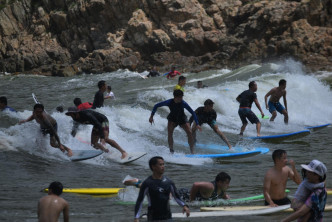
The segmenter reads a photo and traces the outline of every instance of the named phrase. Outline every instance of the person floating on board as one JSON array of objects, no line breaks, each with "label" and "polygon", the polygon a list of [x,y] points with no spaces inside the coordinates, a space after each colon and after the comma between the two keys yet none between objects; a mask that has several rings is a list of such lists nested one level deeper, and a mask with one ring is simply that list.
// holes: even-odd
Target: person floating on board
[{"label": "person floating on board", "polygon": [[261,136],[260,135],[261,124],[256,115],[252,112],[251,107],[253,102],[255,102],[255,104],[260,111],[263,119],[264,115],[264,114],[257,99],[257,96],[255,92],[257,91],[257,85],[255,81],[251,81],[249,84],[249,89],[242,92],[236,99],[240,104],[238,112],[239,115],[243,124],[241,128],[240,135],[244,135],[243,134],[248,123],[247,118],[252,124],[256,124],[257,136]]},{"label": "person floating on board", "polygon": [[63,185],[59,182],[55,181],[50,184],[48,188],[48,195],[41,198],[38,202],[38,221],[40,222],[53,221],[58,221],[61,212],[63,212],[63,216],[64,222],[69,222],[69,206],[68,202],[64,199],[59,196],[62,194],[63,189]]},{"label": "person floating on board", "polygon": [[[182,188],[178,190],[181,199],[187,202],[196,201],[208,200],[225,199],[230,199],[229,195],[225,194],[229,186],[231,179],[231,178],[228,174],[224,172],[220,172],[215,178],[215,180],[211,182],[195,182],[192,186],[191,190],[190,190],[186,188]],[[140,189],[142,182],[142,181],[136,178],[132,178],[134,179],[129,179],[124,181],[124,185],[129,186],[135,186]]]},{"label": "person floating on board", "polygon": [[1,111],[5,111],[16,112],[16,110],[12,108],[7,105],[7,98],[5,96],[1,96],[0,99],[0,109]]},{"label": "person floating on board", "polygon": [[197,81],[197,88],[200,89],[201,88],[205,88],[209,86],[203,85],[203,82],[201,81]]},{"label": "person floating on board", "polygon": [[106,99],[115,99],[115,96],[113,92],[112,93],[112,89],[111,86],[107,86],[107,93],[105,97],[103,98]]},{"label": "person floating on board", "polygon": [[96,93],[94,97],[93,105],[92,108],[94,109],[102,107],[104,102],[104,92],[106,91],[107,87],[106,81],[102,80],[98,82],[98,87],[99,89]]},{"label": "person floating on board", "polygon": [[81,99],[79,98],[75,98],[73,102],[77,108],[79,110],[83,110],[92,108],[93,104],[89,102],[82,103]]},{"label": "person floating on board", "polygon": [[[270,168],[266,173],[264,179],[264,188],[263,192],[265,200],[265,205],[268,205],[272,207],[275,207],[279,205],[286,205],[292,202],[287,198],[285,190],[288,179],[292,179],[296,184],[301,184],[301,178],[296,169],[294,160],[287,160],[287,155],[286,151],[281,149],[277,149],[272,153],[272,158],[274,162],[274,167]],[[290,162],[291,168],[287,166],[287,162]]]},{"label": "person floating on board", "polygon": [[[109,122],[106,116],[102,114],[92,110],[86,109],[88,110],[83,110],[79,111],[76,107],[70,107],[66,113],[64,113],[68,116],[72,117],[73,120],[79,123],[93,125],[93,127],[91,135],[91,144],[92,144],[94,148],[99,149],[105,152],[109,152],[109,150],[104,146],[106,146],[106,142],[113,147],[122,153],[121,159],[124,159],[128,155],[125,150],[123,150],[117,142],[109,138]],[[99,142],[100,139],[100,144]]]},{"label": "person floating on board", "polygon": [[[216,122],[217,115],[215,109],[214,111],[213,106],[214,102],[210,99],[208,99],[204,102],[204,106],[200,107],[195,110],[196,115],[200,125],[207,123],[220,138],[226,143],[230,150],[232,147],[224,134],[220,131]],[[196,125],[197,124],[193,123],[192,128],[192,132],[194,140],[195,143],[196,141]],[[189,121],[191,125],[193,121],[193,117],[192,116],[189,120]]]},{"label": "person floating on board", "polygon": [[44,135],[49,134],[50,134],[50,145],[55,148],[58,148],[63,152],[67,151],[67,154],[69,157],[73,155],[71,149],[62,144],[61,145],[60,139],[57,133],[57,124],[56,120],[44,111],[44,106],[39,103],[34,105],[33,109],[33,113],[30,117],[25,120],[22,120],[18,123],[20,124],[31,121],[35,119],[38,124],[40,124],[41,130]]},{"label": "person floating on board", "polygon": [[152,77],[156,77],[160,76],[160,74],[157,70],[156,66],[153,66],[152,70],[151,68],[149,74],[146,76],[147,78]]},{"label": "person floating on board", "polygon": [[174,69],[177,67],[173,66],[171,67],[171,71],[166,74],[167,79],[174,79],[177,75],[181,75],[182,74]]},{"label": "person floating on board", "polygon": [[183,209],[183,213],[185,212],[187,216],[190,216],[190,212],[189,208],[180,197],[176,187],[172,180],[163,175],[165,168],[164,163],[164,159],[159,156],[154,156],[149,161],[149,166],[153,174],[150,176],[142,183],[135,207],[135,217],[134,221],[138,222],[141,214],[142,205],[146,194],[148,197],[149,204],[147,216],[149,221],[172,221],[172,212],[171,214],[169,199],[170,201],[170,195],[171,193],[174,199]]},{"label": "person floating on board", "polygon": [[180,90],[184,92],[184,90],[185,92],[184,87],[186,83],[186,77],[184,76],[180,76],[178,80],[178,84],[174,87],[174,90]]},{"label": "person floating on board", "polygon": [[327,193],[325,188],[325,184],[327,169],[325,165],[321,162],[317,160],[312,160],[308,165],[302,164],[301,166],[304,171],[304,179],[298,188],[292,201],[292,208],[296,211],[281,221],[286,222],[296,220],[294,219],[299,219],[299,221],[323,221],[323,213],[326,205]]},{"label": "person floating on board", "polygon": [[173,144],[174,143],[173,138],[173,133],[175,128],[179,125],[183,128],[187,135],[191,153],[194,154],[194,142],[190,126],[187,120],[187,118],[183,110],[186,109],[193,115],[193,118],[197,126],[196,126],[201,132],[201,128],[198,121],[197,117],[195,113],[192,109],[183,99],[183,95],[184,95],[183,91],[179,90],[175,90],[173,93],[174,98],[155,104],[152,111],[149,121],[152,124],[154,121],[153,117],[159,107],[168,106],[170,110],[170,112],[167,118],[168,120],[168,142],[171,153],[174,153]]},{"label": "person floating on board", "polygon": [[[279,86],[277,87],[272,88],[265,96],[265,103],[266,107],[272,115],[270,119],[270,121],[274,121],[277,115],[277,111],[282,114],[284,115],[284,121],[286,125],[288,122],[288,118],[286,92],[286,80],[282,79],[279,82]],[[279,101],[282,96],[283,98],[283,99],[285,107],[283,107]],[[267,104],[267,98],[270,96],[269,102]]]}]

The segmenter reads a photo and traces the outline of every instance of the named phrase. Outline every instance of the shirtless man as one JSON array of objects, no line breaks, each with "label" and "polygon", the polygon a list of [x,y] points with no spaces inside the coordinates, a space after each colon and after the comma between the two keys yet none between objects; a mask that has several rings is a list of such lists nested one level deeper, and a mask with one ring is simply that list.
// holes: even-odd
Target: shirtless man
[{"label": "shirtless man", "polygon": [[183,128],[187,135],[191,153],[194,154],[194,141],[189,123],[183,109],[187,109],[193,116],[197,129],[201,130],[198,120],[195,113],[192,109],[183,99],[183,91],[179,90],[175,90],[173,93],[174,98],[155,104],[152,111],[150,116],[149,121],[152,124],[154,121],[153,117],[159,107],[168,106],[170,110],[170,112],[167,118],[168,120],[168,127],[167,125],[168,133],[168,142],[171,153],[174,153],[173,144],[174,144],[173,135],[175,129],[179,124],[181,128]]},{"label": "shirtless man", "polygon": [[[288,118],[286,94],[286,80],[282,79],[279,82],[279,86],[272,89],[265,95],[265,103],[266,107],[272,115],[272,116],[270,119],[270,121],[274,121],[277,115],[277,111],[282,114],[284,115],[284,121],[286,125],[288,122]],[[283,99],[285,107],[282,106],[279,101],[282,96],[283,98]],[[267,98],[270,96],[269,102],[267,104]]]},{"label": "shirtless man", "polygon": [[[217,115],[215,109],[214,111],[213,106],[214,102],[210,99],[207,99],[204,103],[204,107],[200,107],[195,110],[196,115],[200,124],[201,125],[205,123],[207,123],[220,138],[226,143],[230,150],[232,147],[225,135],[220,131],[216,122]],[[194,141],[196,141],[196,125],[197,124],[193,123],[192,130]],[[191,117],[189,121],[191,125],[193,121],[193,117]]]},{"label": "shirtless man", "polygon": [[274,162],[274,166],[266,172],[264,179],[264,191],[263,191],[265,199],[265,205],[268,205],[272,207],[275,207],[279,205],[284,205],[292,203],[287,197],[285,191],[288,178],[293,180],[298,186],[301,182],[301,178],[296,169],[294,161],[292,160],[289,161],[291,168],[286,165],[288,161],[287,158],[287,154],[285,150],[280,149],[273,151],[272,157]]},{"label": "shirtless man", "polygon": [[67,151],[67,154],[69,157],[73,155],[71,149],[61,144],[60,139],[57,133],[57,124],[56,120],[44,111],[44,107],[43,105],[38,103],[34,105],[34,109],[33,113],[28,119],[20,121],[19,124],[20,124],[31,121],[35,119],[38,124],[39,122],[42,131],[44,135],[49,134],[50,134],[50,145],[55,148],[58,148],[63,152]]},{"label": "shirtless man", "polygon": [[[66,113],[64,113],[68,116],[73,117],[71,118],[75,121],[74,123],[74,129],[77,125],[75,123],[76,122],[83,124],[86,124],[93,125],[93,128],[91,134],[91,144],[95,147],[93,148],[99,149],[107,153],[110,151],[106,148],[106,142],[113,147],[122,153],[121,159],[124,159],[128,155],[125,150],[123,150],[119,144],[116,141],[109,138],[109,123],[108,118],[104,115],[95,111],[88,109],[79,111],[76,107],[70,107]],[[75,129],[72,130],[75,131]],[[100,139],[100,144],[99,142]]]},{"label": "shirtless man", "polygon": [[63,212],[63,214],[64,222],[69,222],[69,205],[67,201],[60,197],[62,193],[63,187],[61,183],[59,182],[52,182],[49,186],[48,191],[48,195],[44,197],[41,198],[38,203],[38,218],[39,222],[57,222],[61,212]]}]

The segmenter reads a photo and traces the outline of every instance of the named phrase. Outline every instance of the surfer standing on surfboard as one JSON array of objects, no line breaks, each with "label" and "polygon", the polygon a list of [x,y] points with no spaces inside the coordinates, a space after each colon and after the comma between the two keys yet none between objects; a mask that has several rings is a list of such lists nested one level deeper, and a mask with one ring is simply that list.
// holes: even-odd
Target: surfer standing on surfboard
[{"label": "surfer standing on surfboard", "polygon": [[152,124],[154,121],[153,117],[157,110],[157,108],[164,106],[169,106],[170,112],[167,118],[168,120],[168,142],[171,153],[174,153],[173,144],[174,143],[173,138],[173,133],[175,128],[179,125],[183,128],[187,135],[191,153],[194,154],[194,141],[189,123],[183,109],[186,109],[192,114],[198,129],[201,131],[201,128],[198,121],[197,117],[195,113],[192,109],[183,99],[183,95],[184,95],[183,91],[179,90],[175,90],[173,93],[174,98],[155,104],[152,111],[149,121]]},{"label": "surfer standing on surfboard", "polygon": [[[286,191],[287,180],[290,179],[294,181],[298,186],[301,182],[301,178],[295,167],[295,162],[292,160],[287,161],[287,155],[286,150],[278,149],[273,152],[272,157],[274,163],[274,167],[270,168],[266,173],[264,179],[264,188],[263,192],[265,200],[265,205],[270,205],[268,206],[275,207],[281,205],[286,205],[291,203],[286,194],[285,189]],[[291,166],[291,168],[287,166],[288,161]]]},{"label": "surfer standing on surfboard", "polygon": [[[277,115],[277,111],[282,114],[284,115],[284,121],[286,125],[288,122],[287,102],[286,95],[286,80],[282,79],[279,82],[279,86],[277,87],[272,88],[265,96],[265,103],[266,107],[272,115],[272,118],[271,116],[270,121],[274,121]],[[282,106],[279,101],[282,96],[283,98],[283,99],[285,107]],[[267,104],[267,98],[270,96],[269,102]]]},{"label": "surfer standing on surfboard", "polygon": [[[91,144],[96,148],[108,153],[110,151],[104,146],[106,146],[106,142],[113,147],[120,151],[122,155],[121,158],[122,159],[126,158],[128,154],[125,150],[123,150],[117,142],[109,138],[109,122],[106,116],[102,114],[92,110],[86,109],[88,110],[83,110],[79,111],[76,107],[70,107],[66,113],[66,115],[72,117],[73,120],[79,123],[93,125],[93,127],[91,135]],[[100,139],[100,144],[99,142]]]},{"label": "surfer standing on surfboard", "polygon": [[71,149],[62,144],[61,145],[60,139],[57,133],[57,124],[56,120],[44,111],[44,107],[42,104],[38,103],[34,105],[34,107],[33,114],[28,118],[26,120],[22,120],[18,123],[20,124],[31,121],[35,119],[38,124],[39,122],[41,129],[41,130],[44,135],[49,134],[50,134],[50,145],[55,148],[58,148],[63,152],[67,151],[67,154],[69,157],[73,155]]},{"label": "surfer standing on surfboard", "polygon": [[[200,107],[195,110],[196,115],[200,124],[201,125],[205,123],[207,123],[220,138],[226,143],[230,150],[232,147],[224,134],[220,131],[216,122],[217,115],[215,109],[214,111],[213,106],[214,102],[210,99],[207,99],[204,103],[204,107]],[[193,137],[194,139],[194,144],[196,141],[196,123],[193,123],[192,130]],[[189,121],[191,125],[193,121],[193,117],[192,116],[189,120]]]},{"label": "surfer standing on surfboard", "polygon": [[257,96],[255,92],[257,91],[257,85],[255,81],[251,81],[249,84],[249,89],[241,93],[236,99],[240,104],[240,106],[238,112],[239,115],[243,124],[241,128],[240,135],[243,135],[243,133],[248,123],[247,118],[252,124],[256,124],[257,136],[260,136],[261,123],[260,122],[256,115],[252,112],[251,108],[253,101],[257,107],[260,111],[263,119],[264,115],[264,114],[257,99]]}]

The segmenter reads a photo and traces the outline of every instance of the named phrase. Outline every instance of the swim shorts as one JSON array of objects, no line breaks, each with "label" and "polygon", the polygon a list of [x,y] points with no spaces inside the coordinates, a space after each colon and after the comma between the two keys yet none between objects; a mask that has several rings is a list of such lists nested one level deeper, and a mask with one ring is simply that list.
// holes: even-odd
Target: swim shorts
[{"label": "swim shorts", "polygon": [[170,121],[175,123],[177,127],[179,124],[180,126],[187,123],[188,121],[186,115],[180,116],[181,117],[177,116],[174,116],[168,115],[167,119]]},{"label": "swim shorts", "polygon": [[[273,202],[279,206],[284,205],[290,204],[291,202],[288,197],[285,197],[285,198],[278,200],[274,200],[272,199]],[[270,204],[265,200],[265,204],[266,206]]]},{"label": "swim shorts", "polygon": [[[109,122],[107,121],[103,121],[105,122],[102,122],[101,126],[102,125],[103,132],[104,131],[105,131],[109,133]],[[93,131],[98,132],[99,132],[98,128],[94,127],[93,126]]]},{"label": "swim shorts", "polygon": [[[44,136],[45,135],[50,134],[50,137],[56,136],[52,133],[54,132],[49,128],[41,128],[41,130]],[[54,131],[57,132],[57,125],[56,123],[53,127]]]},{"label": "swim shorts", "polygon": [[285,108],[279,103],[281,102],[273,102],[269,101],[268,103],[269,109],[269,111],[271,114],[276,110],[280,113],[282,114],[282,112]]},{"label": "swim shorts", "polygon": [[250,108],[240,108],[238,111],[238,113],[240,117],[243,124],[247,124],[248,123],[247,118],[252,124],[256,124],[260,122],[256,115],[252,112]]}]

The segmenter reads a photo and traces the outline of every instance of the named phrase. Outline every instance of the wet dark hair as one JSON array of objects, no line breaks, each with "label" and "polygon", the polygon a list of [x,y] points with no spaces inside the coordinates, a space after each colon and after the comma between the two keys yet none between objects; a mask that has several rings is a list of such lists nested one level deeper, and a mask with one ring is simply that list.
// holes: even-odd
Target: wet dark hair
[{"label": "wet dark hair", "polygon": [[7,98],[5,96],[1,96],[0,99],[0,103],[4,103],[2,104],[7,105]]},{"label": "wet dark hair", "polygon": [[100,89],[107,83],[103,80],[102,80],[98,82],[98,88]]},{"label": "wet dark hair", "polygon": [[73,102],[74,102],[75,106],[80,106],[78,105],[82,104],[82,102],[80,98],[75,98]]},{"label": "wet dark hair", "polygon": [[111,91],[112,90],[111,86],[106,87],[109,88],[107,89]]},{"label": "wet dark hair", "polygon": [[274,151],[272,155],[272,158],[275,163],[276,159],[279,159],[283,156],[281,155],[288,153],[284,150],[282,149],[278,149]]},{"label": "wet dark hair", "polygon": [[227,180],[231,181],[231,177],[226,173],[225,172],[221,172],[216,176],[215,180],[216,182],[220,181],[225,182]]},{"label": "wet dark hair", "polygon": [[149,161],[149,166],[152,172],[152,169],[153,171],[152,166],[153,166],[157,164],[158,162],[158,160],[165,160],[160,156],[154,156],[156,157],[152,157]]},{"label": "wet dark hair", "polygon": [[174,90],[173,95],[175,97],[182,97],[184,94],[182,90]]},{"label": "wet dark hair", "polygon": [[44,112],[44,108],[43,104],[38,103],[34,105],[33,109],[36,110],[37,108],[41,108]]},{"label": "wet dark hair", "polygon": [[178,78],[178,82],[179,82],[186,79],[186,77],[185,76],[181,76]]},{"label": "wet dark hair", "polygon": [[286,80],[285,79],[281,79],[279,82],[279,86],[286,84]]},{"label": "wet dark hair", "polygon": [[250,87],[248,88],[252,88],[256,83],[255,81],[251,81],[248,86]]},{"label": "wet dark hair", "polygon": [[63,106],[60,106],[56,107],[56,109],[57,111],[62,113],[64,110]]},{"label": "wet dark hair", "polygon": [[60,194],[61,196],[63,189],[63,185],[59,182],[55,181],[50,184],[48,189],[52,191],[52,193],[59,196]]}]

